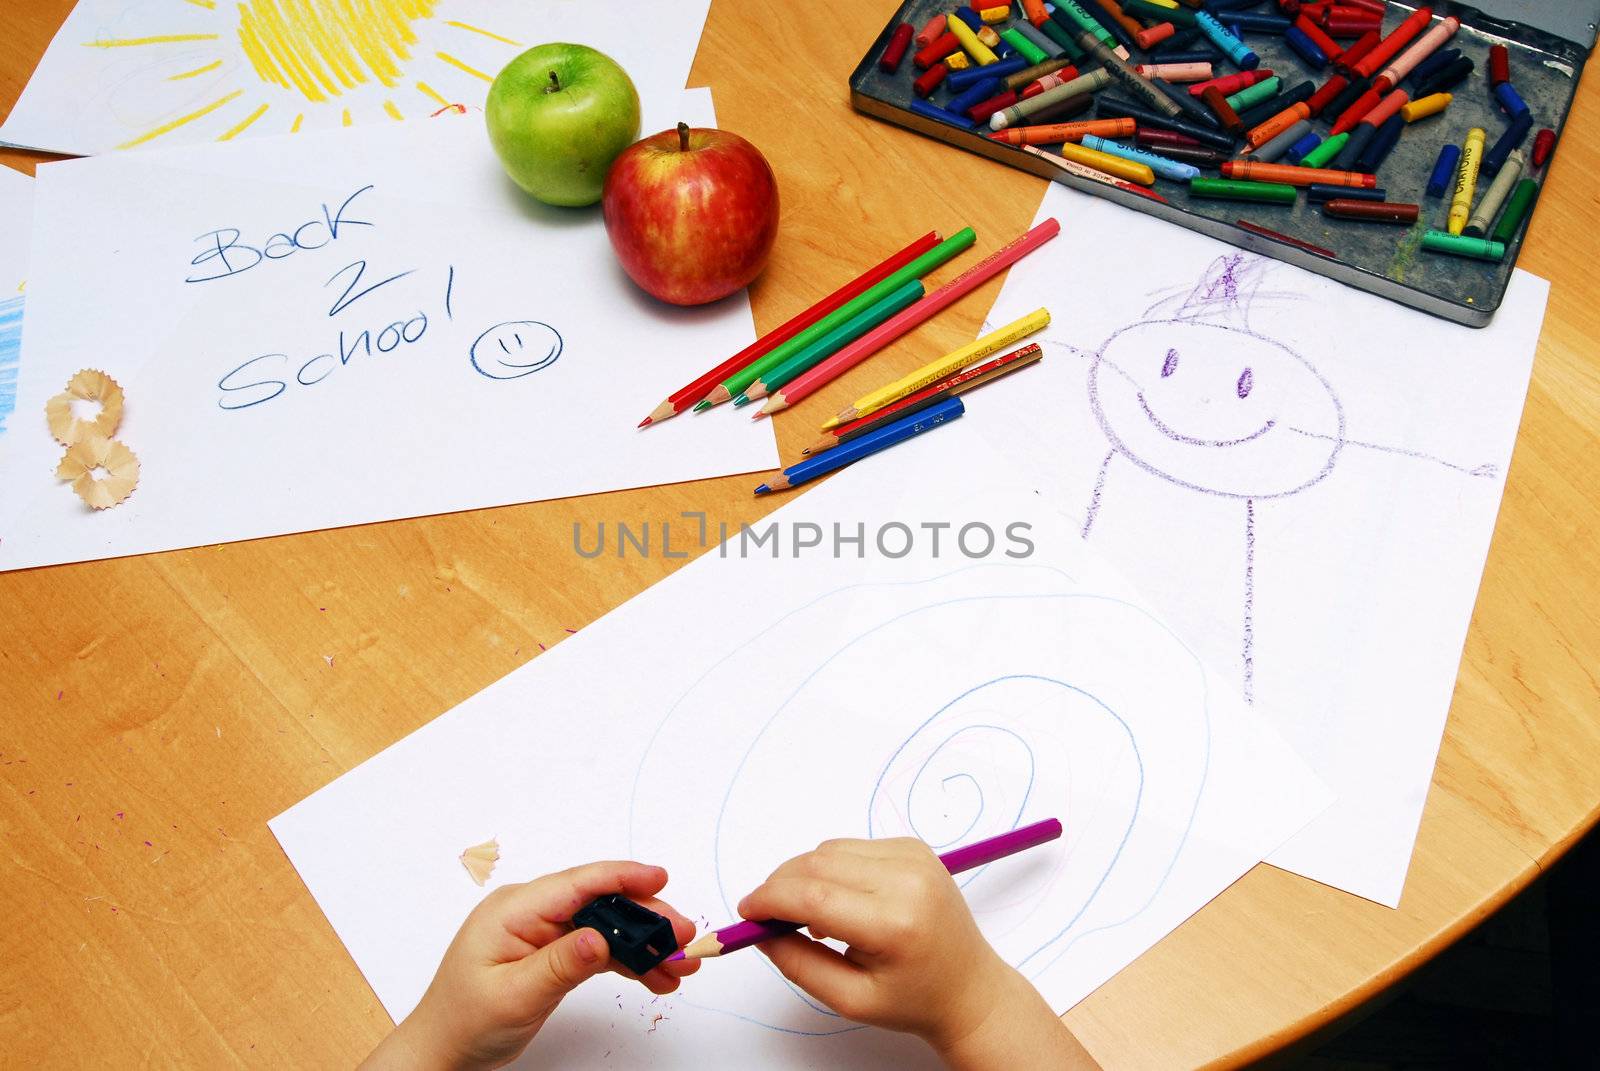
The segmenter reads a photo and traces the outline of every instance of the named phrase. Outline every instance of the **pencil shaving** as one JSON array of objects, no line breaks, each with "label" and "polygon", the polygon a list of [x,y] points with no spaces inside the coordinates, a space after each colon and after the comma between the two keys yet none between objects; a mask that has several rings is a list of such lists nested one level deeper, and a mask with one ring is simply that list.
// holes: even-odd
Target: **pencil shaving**
[{"label": "pencil shaving", "polygon": [[475,883],[480,887],[484,885],[491,874],[499,857],[498,843],[496,837],[482,843],[465,849],[459,857],[462,864]]},{"label": "pencil shaving", "polygon": [[102,510],[117,505],[128,497],[137,486],[140,473],[140,465],[137,456],[119,441],[94,435],[69,446],[58,465],[56,475],[58,479],[71,482],[72,488],[87,505],[96,510]]},{"label": "pencil shaving", "polygon": [[[47,401],[45,407],[47,425],[53,437],[64,446],[71,446],[90,436],[109,438],[117,430],[123,410],[124,394],[119,384],[101,370],[83,369],[73,375],[62,392]],[[101,408],[93,418],[79,418],[74,415],[73,408],[76,401],[97,402]]]}]

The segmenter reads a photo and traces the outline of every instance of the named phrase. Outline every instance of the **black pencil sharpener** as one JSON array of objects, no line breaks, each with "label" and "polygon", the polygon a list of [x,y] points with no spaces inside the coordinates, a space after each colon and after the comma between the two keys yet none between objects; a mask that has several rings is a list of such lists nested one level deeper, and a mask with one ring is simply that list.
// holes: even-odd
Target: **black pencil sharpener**
[{"label": "black pencil sharpener", "polygon": [[668,918],[618,894],[610,894],[598,898],[581,908],[571,917],[574,928],[592,927],[601,933],[608,943],[612,957],[635,974],[642,975],[659,965],[679,949],[672,924]]}]

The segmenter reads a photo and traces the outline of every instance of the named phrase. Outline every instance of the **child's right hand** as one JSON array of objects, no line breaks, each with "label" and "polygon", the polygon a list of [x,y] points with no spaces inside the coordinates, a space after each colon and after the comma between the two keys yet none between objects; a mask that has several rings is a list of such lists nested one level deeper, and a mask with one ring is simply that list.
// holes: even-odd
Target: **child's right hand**
[{"label": "child's right hand", "polygon": [[[739,903],[737,910],[746,919],[780,918],[803,922],[815,940],[797,933],[758,945],[789,980],[848,1019],[921,1036],[952,1066],[1096,1066],[1025,978],[1003,961],[982,936],[955,882],[929,847],[918,839],[833,840],[780,866],[763,884]],[[840,939],[850,946],[843,954],[819,942],[824,938]]]}]

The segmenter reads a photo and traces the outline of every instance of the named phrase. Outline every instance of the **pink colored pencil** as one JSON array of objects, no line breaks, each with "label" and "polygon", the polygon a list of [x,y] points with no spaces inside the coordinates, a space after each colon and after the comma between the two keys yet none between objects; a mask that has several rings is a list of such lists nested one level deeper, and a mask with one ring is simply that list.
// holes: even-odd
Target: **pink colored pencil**
[{"label": "pink colored pencil", "polygon": [[756,418],[780,411],[796,403],[942,310],[1057,235],[1061,229],[1057,219],[1050,217],[994,253],[806,372],[794,378],[771,396]]},{"label": "pink colored pencil", "polygon": [[[940,861],[952,875],[980,867],[1025,850],[1058,839],[1063,832],[1059,819],[1050,818],[940,854]],[[712,958],[796,931],[804,924],[780,920],[752,921],[746,920],[711,932],[692,942],[681,951],[673,954],[667,960]]]}]

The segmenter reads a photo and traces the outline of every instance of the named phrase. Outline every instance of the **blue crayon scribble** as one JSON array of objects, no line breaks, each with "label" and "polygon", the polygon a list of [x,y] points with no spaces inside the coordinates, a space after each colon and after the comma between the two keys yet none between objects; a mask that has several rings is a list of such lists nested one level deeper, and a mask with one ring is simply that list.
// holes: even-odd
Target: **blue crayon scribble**
[{"label": "blue crayon scribble", "polygon": [[17,391],[22,333],[23,300],[21,296],[0,301],[0,433],[4,433],[6,417],[15,409]]}]

